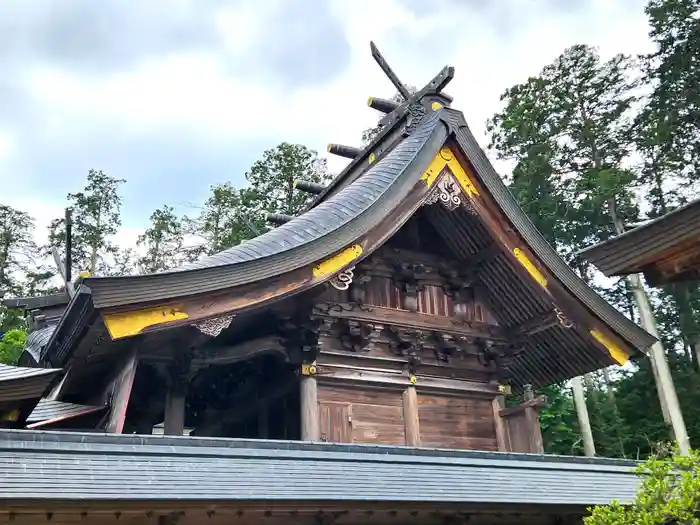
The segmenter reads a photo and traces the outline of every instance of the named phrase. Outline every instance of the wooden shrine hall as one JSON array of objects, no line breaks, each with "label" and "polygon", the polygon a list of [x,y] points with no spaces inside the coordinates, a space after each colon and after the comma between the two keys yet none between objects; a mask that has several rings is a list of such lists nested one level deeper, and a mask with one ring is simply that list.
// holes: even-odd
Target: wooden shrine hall
[{"label": "wooden shrine hall", "polygon": [[329,152],[349,158],[348,165],[326,188],[300,180],[295,188],[315,195],[307,209],[296,217],[274,215],[276,227],[256,238],[173,271],[126,277],[80,277],[72,283],[68,264],[66,293],[48,298],[11,299],[6,305],[26,309],[32,330],[18,366],[0,370],[0,468],[10,485],[0,488],[0,520],[113,522],[123,516],[142,523],[224,523],[236,516],[243,522],[295,520],[301,523],[578,523],[589,505],[632,498],[636,485],[632,462],[545,457],[537,412],[547,400],[532,393],[536,388],[629,360],[655,340],[596,294],[559,257],[517,205],[444,90],[455,72],[447,66],[421,90],[411,95],[372,44],[372,55],[404,98],[402,103],[372,97],[368,104],[383,114],[378,135],[363,149],[331,143]]}]

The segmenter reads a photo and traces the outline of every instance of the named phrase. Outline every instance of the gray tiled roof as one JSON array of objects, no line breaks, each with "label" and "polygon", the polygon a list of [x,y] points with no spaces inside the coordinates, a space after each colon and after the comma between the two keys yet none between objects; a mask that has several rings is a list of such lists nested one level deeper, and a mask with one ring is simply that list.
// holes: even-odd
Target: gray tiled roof
[{"label": "gray tiled roof", "polygon": [[278,501],[289,500],[443,502],[513,504],[589,505],[605,503],[615,499],[625,502],[633,498],[639,480],[632,473],[634,462],[512,454],[411,449],[403,447],[340,445],[182,437],[178,438],[19,431],[0,431],[0,477],[12,482],[0,484],[0,500],[58,499],[62,500],[111,499],[151,500]]}]

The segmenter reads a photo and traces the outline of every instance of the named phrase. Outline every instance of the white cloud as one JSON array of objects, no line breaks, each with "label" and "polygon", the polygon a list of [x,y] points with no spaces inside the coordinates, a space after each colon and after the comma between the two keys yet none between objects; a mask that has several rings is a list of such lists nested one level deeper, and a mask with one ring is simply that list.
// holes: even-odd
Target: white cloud
[{"label": "white cloud", "polygon": [[[446,91],[455,97],[454,106],[463,110],[477,138],[484,144],[484,123],[499,107],[499,95],[509,86],[534,74],[570,44],[583,43],[599,46],[604,57],[618,52],[639,53],[648,49],[646,20],[641,8],[631,12],[627,1],[592,0],[581,14],[568,15],[560,11],[532,10],[532,2],[511,2],[512,16],[518,23],[507,25],[510,34],[499,34],[498,26],[489,24],[474,10],[442,10],[438,7],[423,17],[406,9],[400,1],[334,0],[331,7],[342,18],[351,47],[349,68],[329,84],[287,92],[256,77],[232,75],[228,58],[255,55],[251,42],[263,31],[255,3],[248,3],[246,9],[225,12],[218,18],[229,56],[204,52],[162,56],[138,63],[133,69],[110,75],[84,75],[48,64],[36,64],[22,75],[24,89],[31,95],[35,109],[44,116],[41,133],[58,141],[81,142],[96,129],[118,129],[122,135],[138,139],[179,130],[203,143],[228,144],[256,139],[272,145],[282,140],[302,142],[323,152],[327,142],[358,144],[362,130],[375,124],[380,115],[365,106],[368,95],[391,97],[393,88],[369,55],[369,39],[375,40],[402,80],[420,87],[448,63],[456,67],[456,78]],[[14,188],[19,206],[35,215],[39,227],[62,212],[64,194],[57,195],[53,202],[38,202],[32,196],[32,188]],[[400,42],[429,40],[432,35],[454,35],[431,54],[425,49],[405,47]],[[11,174],[3,174],[1,161],[13,153],[13,135],[0,132],[0,180],[4,185]],[[122,241],[133,244],[138,231],[120,231]],[[337,171],[346,163],[341,159],[331,159],[330,167]],[[148,221],[145,211],[140,223]]]}]

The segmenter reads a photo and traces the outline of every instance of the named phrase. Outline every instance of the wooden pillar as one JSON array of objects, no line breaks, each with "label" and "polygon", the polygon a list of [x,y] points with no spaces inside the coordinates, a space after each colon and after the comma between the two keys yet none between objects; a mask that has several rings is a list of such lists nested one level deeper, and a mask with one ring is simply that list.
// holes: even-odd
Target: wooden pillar
[{"label": "wooden pillar", "polygon": [[509,448],[507,434],[506,423],[501,415],[501,410],[505,408],[505,400],[503,395],[499,395],[493,399],[492,405],[493,407],[494,421],[498,450],[503,452],[510,451]]},{"label": "wooden pillar", "polygon": [[193,372],[192,365],[192,354],[189,350],[175,355],[171,364],[168,368],[168,390],[166,396],[164,426],[164,435],[171,435],[182,436],[184,432],[186,398],[190,379]]},{"label": "wooden pillar", "polygon": [[164,435],[173,435],[182,436],[184,432],[185,414],[185,404],[186,396],[185,389],[180,385],[172,385],[168,390],[166,399],[164,427]]},{"label": "wooden pillar", "polygon": [[113,433],[122,434],[124,427],[128,405],[130,398],[134,380],[138,363],[137,353],[134,349],[127,359],[122,363],[121,368],[117,373],[106,392],[111,394],[111,409],[105,427],[106,433]]},{"label": "wooden pillar", "polygon": [[407,446],[412,446],[416,447],[420,446],[420,432],[418,406],[417,394],[415,386],[411,385],[403,392],[403,412],[405,428],[405,442]]},{"label": "wooden pillar", "polygon": [[530,435],[530,451],[533,453],[544,453],[544,447],[539,418],[539,407],[535,400],[534,392],[531,385],[525,385],[524,399],[526,407],[525,410],[525,415]]},{"label": "wooden pillar", "polygon": [[320,441],[320,426],[318,400],[318,390],[316,378],[311,374],[315,373],[315,365],[302,365],[302,373],[300,385],[301,423],[301,440],[306,441]]}]

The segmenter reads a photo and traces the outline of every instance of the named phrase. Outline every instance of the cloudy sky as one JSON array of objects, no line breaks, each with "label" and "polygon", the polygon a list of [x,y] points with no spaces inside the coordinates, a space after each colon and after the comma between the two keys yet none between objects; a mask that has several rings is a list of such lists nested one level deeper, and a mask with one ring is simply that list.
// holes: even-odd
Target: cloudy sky
[{"label": "cloudy sky", "polygon": [[[187,203],[203,201],[210,184],[228,181],[241,184],[246,168],[265,150],[284,140],[305,144],[323,152],[328,141],[357,144],[362,130],[377,122],[378,114],[365,106],[368,95],[391,97],[393,89],[371,58],[368,41],[374,40],[405,83],[420,87],[448,63],[456,67],[456,78],[446,91],[456,98],[453,106],[463,110],[477,137],[483,137],[485,120],[499,108],[499,96],[506,88],[536,72],[569,45],[580,43],[598,46],[605,57],[621,52],[635,54],[648,50],[644,0],[152,0],[4,0],[0,9],[0,201],[35,215],[40,236],[48,220],[62,213],[66,193],[79,190],[90,167],[124,179],[121,242],[131,243],[154,209],[166,203],[184,210]],[[330,163],[334,171],[343,167],[337,161]]]}]

